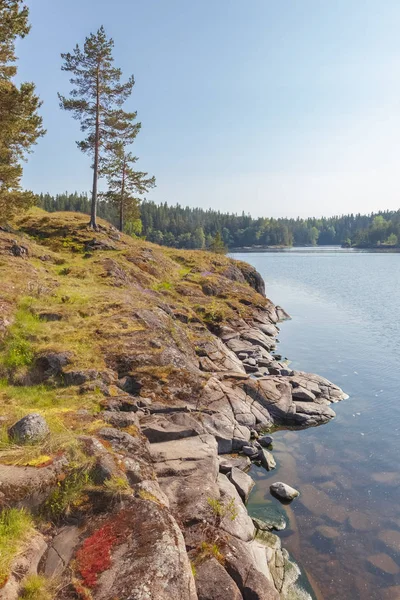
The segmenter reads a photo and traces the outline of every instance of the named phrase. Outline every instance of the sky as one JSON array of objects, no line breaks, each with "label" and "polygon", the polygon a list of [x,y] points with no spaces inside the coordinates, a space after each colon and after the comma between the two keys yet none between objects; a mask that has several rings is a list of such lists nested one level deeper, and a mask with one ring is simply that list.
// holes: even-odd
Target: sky
[{"label": "sky", "polygon": [[58,105],[57,92],[69,95],[69,74],[61,71],[61,52],[69,52],[102,25],[115,42],[115,65],[121,67],[126,78],[133,73],[137,84],[125,108],[136,111],[143,127],[134,145],[138,168],[156,176],[157,187],[146,196],[151,200],[263,216],[317,216],[400,208],[400,40],[399,36],[400,4],[397,0],[325,0],[125,0],[27,0],[32,28],[28,37],[18,43],[19,79],[34,81],[43,103],[41,111],[48,134],[40,140],[24,169],[23,186],[36,192],[91,191],[90,160],[77,149],[75,141],[82,138],[78,123]]}]

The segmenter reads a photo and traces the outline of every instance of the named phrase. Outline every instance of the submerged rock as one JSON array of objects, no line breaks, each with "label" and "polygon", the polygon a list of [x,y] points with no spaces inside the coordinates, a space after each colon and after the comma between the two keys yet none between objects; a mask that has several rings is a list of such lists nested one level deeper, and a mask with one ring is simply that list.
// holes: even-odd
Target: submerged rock
[{"label": "submerged rock", "polygon": [[300,494],[296,489],[282,482],[276,482],[270,486],[270,490],[272,494],[282,500],[291,501],[299,496]]}]

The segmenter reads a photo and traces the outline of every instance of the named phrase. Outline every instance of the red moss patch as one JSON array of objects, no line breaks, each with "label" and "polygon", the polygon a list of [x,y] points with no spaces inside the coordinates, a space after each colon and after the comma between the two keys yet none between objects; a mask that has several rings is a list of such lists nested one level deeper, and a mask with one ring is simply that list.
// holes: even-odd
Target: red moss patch
[{"label": "red moss patch", "polygon": [[129,524],[132,520],[131,511],[126,509],[122,511],[113,519],[109,521],[87,538],[77,552],[76,559],[77,569],[82,579],[85,586],[92,588],[97,585],[98,576],[103,572],[110,568],[112,550],[126,540],[126,534],[129,529]]}]

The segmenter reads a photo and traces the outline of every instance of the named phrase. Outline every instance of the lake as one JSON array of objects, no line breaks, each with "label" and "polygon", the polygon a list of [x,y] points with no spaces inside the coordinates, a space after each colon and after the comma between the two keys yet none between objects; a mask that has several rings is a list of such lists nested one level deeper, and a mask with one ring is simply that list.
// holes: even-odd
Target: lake
[{"label": "lake", "polygon": [[[291,314],[292,320],[281,324],[279,352],[290,359],[292,368],[321,374],[341,387],[351,398],[333,406],[338,417],[326,425],[301,431],[279,431],[274,434],[274,454],[278,468],[269,474],[253,466],[252,473],[257,483],[249,502],[249,511],[263,508],[284,511],[289,521],[287,529],[279,533],[284,545],[306,573],[318,600],[400,600],[400,258],[400,254],[348,251],[335,248],[297,248],[290,251],[232,254],[234,258],[250,262],[264,276],[268,297]],[[281,480],[299,489],[301,496],[286,508],[269,495],[269,484]]]}]

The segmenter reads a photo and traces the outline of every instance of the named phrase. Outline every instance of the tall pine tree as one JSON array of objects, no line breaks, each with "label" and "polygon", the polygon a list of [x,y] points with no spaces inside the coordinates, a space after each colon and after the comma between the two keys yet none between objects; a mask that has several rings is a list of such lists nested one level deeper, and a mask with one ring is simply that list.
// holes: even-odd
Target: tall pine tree
[{"label": "tall pine tree", "polygon": [[122,70],[115,67],[112,52],[114,45],[113,40],[107,37],[103,26],[96,32],[85,39],[83,50],[77,44],[72,53],[66,53],[61,55],[64,61],[62,70],[72,73],[70,82],[73,86],[69,99],[59,94],[61,108],[72,112],[74,118],[80,121],[82,131],[87,134],[84,140],[77,142],[79,148],[90,155],[93,159],[93,179],[90,226],[96,228],[96,215],[99,171],[102,152],[107,144],[113,138],[112,134],[122,106],[131,93],[134,83],[133,75],[125,83],[121,83]]},{"label": "tall pine tree", "polygon": [[45,132],[42,126],[42,118],[38,113],[41,103],[35,92],[35,87],[33,83],[23,83],[19,86],[13,81],[17,72],[15,50],[15,42],[18,37],[23,38],[29,33],[30,27],[28,21],[28,8],[22,4],[22,0],[0,0],[0,219],[5,221],[15,214],[29,207],[34,203],[35,197],[31,192],[22,191],[21,187],[22,167],[21,162],[37,141]]}]

